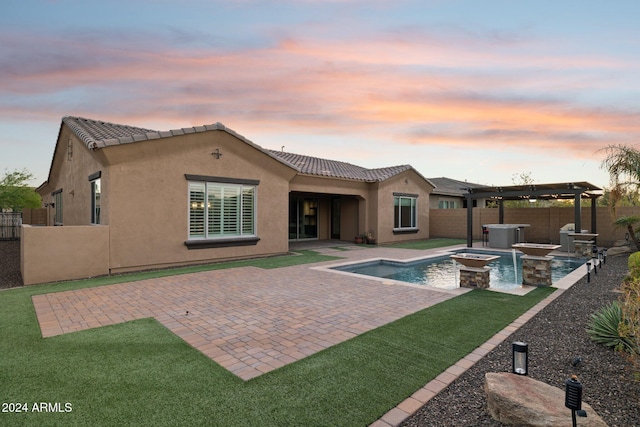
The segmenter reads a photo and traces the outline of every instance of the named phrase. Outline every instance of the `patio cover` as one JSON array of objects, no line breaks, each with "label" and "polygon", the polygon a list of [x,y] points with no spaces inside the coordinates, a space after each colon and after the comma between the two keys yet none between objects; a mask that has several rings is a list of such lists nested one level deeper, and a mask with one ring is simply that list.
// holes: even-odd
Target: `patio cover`
[{"label": "patio cover", "polygon": [[576,230],[582,230],[581,217],[581,199],[591,199],[591,233],[596,233],[596,198],[602,195],[602,189],[587,182],[571,182],[569,183],[537,184],[518,185],[497,187],[489,186],[485,187],[465,188],[467,192],[465,195],[467,204],[467,246],[472,248],[473,222],[472,210],[474,199],[493,199],[497,201],[499,206],[499,223],[504,223],[504,217],[503,200],[519,200],[540,199],[544,200],[563,199],[574,199],[574,221]]}]

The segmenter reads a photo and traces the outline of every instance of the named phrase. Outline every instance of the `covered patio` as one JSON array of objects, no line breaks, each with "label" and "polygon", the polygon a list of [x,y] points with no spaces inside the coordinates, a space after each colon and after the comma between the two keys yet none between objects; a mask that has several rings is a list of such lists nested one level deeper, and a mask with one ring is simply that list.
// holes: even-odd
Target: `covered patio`
[{"label": "covered patio", "polygon": [[602,189],[587,182],[569,182],[567,183],[537,184],[506,186],[495,187],[491,186],[471,188],[464,188],[468,192],[465,194],[467,211],[467,247],[473,247],[473,201],[479,199],[486,199],[496,201],[499,209],[499,224],[504,224],[504,200],[549,200],[574,199],[574,220],[575,230],[582,230],[581,200],[586,199],[591,199],[591,222],[590,233],[596,233],[596,198],[602,195]]}]

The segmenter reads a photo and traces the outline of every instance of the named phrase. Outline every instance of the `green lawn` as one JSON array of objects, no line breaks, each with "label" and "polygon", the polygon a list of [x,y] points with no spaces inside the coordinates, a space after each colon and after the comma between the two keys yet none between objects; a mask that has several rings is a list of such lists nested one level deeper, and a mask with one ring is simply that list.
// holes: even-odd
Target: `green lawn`
[{"label": "green lawn", "polygon": [[[494,334],[550,293],[552,289],[537,289],[522,297],[476,290],[416,313],[247,382],[242,381],[184,342],[153,319],[144,319],[117,325],[42,339],[31,300],[33,294],[106,284],[111,280],[140,279],[160,271],[131,275],[24,288],[0,292],[0,400],[4,403],[27,403],[29,413],[0,413],[0,425],[52,425],[111,426],[118,425],[299,426],[343,426],[368,425]],[[32,413],[34,402],[70,403],[72,411],[65,413]],[[272,268],[303,260],[324,260],[322,256],[307,252],[302,255],[270,260],[267,265]],[[483,322],[469,321],[468,312]],[[247,261],[256,266],[268,260]]]}]

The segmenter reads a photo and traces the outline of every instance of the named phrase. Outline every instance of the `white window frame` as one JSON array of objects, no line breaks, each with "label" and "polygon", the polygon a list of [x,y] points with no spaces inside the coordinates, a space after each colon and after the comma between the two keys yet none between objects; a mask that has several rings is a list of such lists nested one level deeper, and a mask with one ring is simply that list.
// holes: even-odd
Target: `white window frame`
[{"label": "white window frame", "polygon": [[53,202],[54,208],[54,225],[59,226],[63,225],[63,189],[60,189],[52,193]]},{"label": "white window frame", "polygon": [[439,200],[438,204],[440,209],[456,209],[460,206],[458,206],[458,201],[454,200],[445,199],[443,200]]},{"label": "white window frame", "polygon": [[[393,231],[401,231],[418,230],[418,195],[394,193],[394,213],[393,217],[394,225]],[[403,208],[402,201],[404,200],[411,200],[408,207],[410,210],[410,226],[402,226],[402,214]],[[398,222],[395,221],[397,217]]]},{"label": "white window frame", "polygon": [[[257,185],[253,181],[243,182],[239,180],[228,180],[222,182],[202,180],[198,179],[197,181],[192,180],[188,181],[188,223],[187,232],[189,241],[208,240],[243,239],[257,236]],[[202,232],[197,234],[192,232],[198,224],[191,224],[195,213],[199,213],[194,209],[202,209],[201,226]],[[193,197],[193,190],[200,191],[203,197],[197,199]],[[215,209],[221,209],[216,219]],[[231,216],[236,216],[235,221],[228,221]],[[225,201],[230,204],[234,198],[234,204],[225,205]],[[251,195],[250,201],[244,196]],[[253,206],[247,206],[248,201]]]},{"label": "white window frame", "polygon": [[90,180],[91,190],[91,224],[97,225],[101,224],[101,201],[102,193],[101,178],[99,177],[94,179]]}]

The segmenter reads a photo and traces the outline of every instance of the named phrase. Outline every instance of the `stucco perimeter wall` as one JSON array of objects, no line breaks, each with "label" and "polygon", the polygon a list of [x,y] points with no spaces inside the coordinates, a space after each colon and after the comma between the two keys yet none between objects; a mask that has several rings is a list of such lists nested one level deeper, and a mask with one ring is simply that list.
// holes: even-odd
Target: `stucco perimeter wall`
[{"label": "stucco perimeter wall", "polygon": [[24,285],[29,285],[91,277],[109,274],[109,226],[73,226],[55,227],[23,225],[21,240],[21,272]]},{"label": "stucco perimeter wall", "polygon": [[[559,243],[559,229],[566,224],[574,222],[574,207],[560,208],[504,208],[504,223],[530,224],[531,226],[525,229],[525,240],[529,242],[542,243]],[[467,209],[431,209],[429,218],[430,232],[431,237],[442,237],[466,239],[467,227]],[[597,242],[603,246],[611,246],[615,241],[625,239],[626,229],[612,226],[615,219],[609,208],[599,206],[596,210],[596,231],[599,235]],[[473,208],[473,239],[481,240],[482,224],[494,224],[499,222],[499,213],[497,208]],[[591,231],[591,208],[584,206],[581,210],[582,229]],[[616,209],[616,217],[635,215],[640,215],[640,207],[621,207]]]}]

